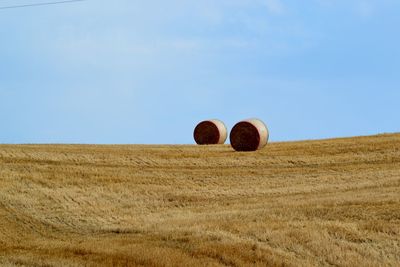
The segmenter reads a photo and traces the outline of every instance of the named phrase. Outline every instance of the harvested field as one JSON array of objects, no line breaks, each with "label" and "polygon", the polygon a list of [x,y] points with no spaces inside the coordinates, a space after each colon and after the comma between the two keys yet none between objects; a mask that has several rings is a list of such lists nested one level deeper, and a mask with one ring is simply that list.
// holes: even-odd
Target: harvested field
[{"label": "harvested field", "polygon": [[228,266],[256,265],[261,266],[400,266],[400,133],[366,137],[298,142],[272,143],[259,152],[237,153],[229,146],[146,146],[134,145],[112,146],[86,145],[0,145],[0,265],[19,266],[96,266],[100,265],[129,266],[191,266],[195,265]]}]

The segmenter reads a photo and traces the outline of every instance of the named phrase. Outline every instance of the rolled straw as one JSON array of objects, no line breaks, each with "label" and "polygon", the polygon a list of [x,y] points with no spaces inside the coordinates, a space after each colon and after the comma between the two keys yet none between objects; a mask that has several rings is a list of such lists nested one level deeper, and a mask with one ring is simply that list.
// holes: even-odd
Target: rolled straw
[{"label": "rolled straw", "polygon": [[208,120],[200,122],[196,127],[194,131],[194,138],[197,144],[202,145],[224,144],[227,138],[227,129],[225,125],[222,121],[214,119],[215,120]]},{"label": "rolled straw", "polygon": [[255,151],[264,147],[265,147],[268,142],[269,136],[269,132],[267,127],[261,120],[257,119],[248,119],[250,120],[245,120],[238,123],[234,126],[230,134],[230,141],[233,148],[237,151]]}]

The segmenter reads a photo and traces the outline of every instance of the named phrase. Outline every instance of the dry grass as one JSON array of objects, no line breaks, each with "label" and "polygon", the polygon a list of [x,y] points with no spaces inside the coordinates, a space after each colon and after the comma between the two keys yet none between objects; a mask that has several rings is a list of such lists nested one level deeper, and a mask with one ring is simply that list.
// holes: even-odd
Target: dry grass
[{"label": "dry grass", "polygon": [[229,146],[134,146],[0,145],[0,265],[19,266],[87,266],[110,265],[118,266],[135,265],[155,266],[200,265],[316,266],[400,266],[400,134],[343,139],[271,144],[263,150],[253,153],[234,153]]}]

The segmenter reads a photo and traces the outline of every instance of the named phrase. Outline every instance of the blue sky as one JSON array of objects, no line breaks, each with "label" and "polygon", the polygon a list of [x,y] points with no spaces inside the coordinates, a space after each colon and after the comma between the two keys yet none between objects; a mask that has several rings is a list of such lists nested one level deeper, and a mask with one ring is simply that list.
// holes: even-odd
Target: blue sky
[{"label": "blue sky", "polygon": [[[230,129],[237,121],[251,117],[257,117],[265,121],[270,128],[272,141],[297,140],[374,134],[400,131],[400,0],[311,0],[301,1],[267,0],[172,0],[168,1],[100,0],[89,1],[53,6],[0,10],[0,143],[102,143],[193,144],[192,132],[198,121],[219,117]],[[41,1],[0,0],[0,6],[30,3]]]}]

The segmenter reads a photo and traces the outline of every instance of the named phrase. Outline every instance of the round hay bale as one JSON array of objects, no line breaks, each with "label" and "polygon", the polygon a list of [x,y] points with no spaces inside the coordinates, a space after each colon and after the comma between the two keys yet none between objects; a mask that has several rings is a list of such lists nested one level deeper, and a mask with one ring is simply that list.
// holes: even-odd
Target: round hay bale
[{"label": "round hay bale", "polygon": [[194,131],[194,138],[197,144],[201,145],[205,145],[224,144],[227,138],[227,129],[225,125],[222,121],[218,120],[206,120],[208,121],[203,121],[199,123],[196,127]]},{"label": "round hay bale", "polygon": [[268,142],[269,136],[269,132],[267,127],[261,120],[255,119],[248,119],[250,120],[245,120],[238,123],[234,126],[230,134],[230,141],[233,148],[237,151],[255,151],[264,147],[265,147]]}]

